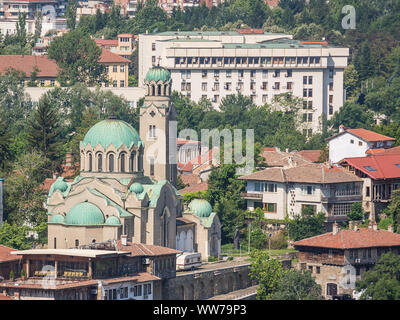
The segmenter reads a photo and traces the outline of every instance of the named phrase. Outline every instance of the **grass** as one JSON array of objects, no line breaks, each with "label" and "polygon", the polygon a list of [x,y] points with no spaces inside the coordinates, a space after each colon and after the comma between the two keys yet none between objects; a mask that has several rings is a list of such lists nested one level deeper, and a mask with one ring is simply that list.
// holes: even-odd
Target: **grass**
[{"label": "grass", "polygon": [[[234,249],[234,247],[233,243],[229,243],[221,246],[221,253],[222,255],[233,256],[239,256],[240,254],[240,249]],[[298,250],[292,249],[271,249],[271,255],[281,255],[290,252],[295,252]],[[241,255],[244,256],[248,256],[248,247],[246,246],[242,246]],[[251,251],[255,249],[251,248]],[[266,250],[268,251],[268,247]]]}]

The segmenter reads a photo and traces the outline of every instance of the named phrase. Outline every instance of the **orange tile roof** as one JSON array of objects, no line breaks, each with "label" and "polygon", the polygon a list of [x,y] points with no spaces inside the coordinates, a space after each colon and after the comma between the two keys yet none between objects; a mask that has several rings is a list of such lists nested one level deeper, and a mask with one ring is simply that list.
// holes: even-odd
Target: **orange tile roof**
[{"label": "orange tile roof", "polygon": [[0,294],[0,300],[14,300],[14,299],[8,296],[6,296],[2,294]]},{"label": "orange tile roof", "polygon": [[202,182],[202,183],[195,185],[189,186],[179,190],[179,193],[182,194],[197,192],[204,191],[208,189],[208,183],[206,182]]},{"label": "orange tile roof", "polygon": [[301,240],[293,243],[294,246],[301,246],[318,247],[340,249],[365,248],[374,247],[385,247],[400,246],[400,234],[395,233],[384,230],[374,230],[369,228],[367,229],[359,229],[358,231],[352,230],[341,230],[335,235],[331,232]]},{"label": "orange tile roof", "polygon": [[322,150],[302,150],[296,153],[297,154],[301,156],[307,160],[311,161],[312,162],[318,162],[319,158],[321,154]]},{"label": "orange tile roof", "polygon": [[130,60],[129,60],[111,52],[110,51],[103,48],[102,49],[102,53],[98,61],[100,63],[130,63]]},{"label": "orange tile roof", "polygon": [[243,34],[262,34],[264,33],[263,29],[244,28],[240,28],[242,29],[237,29],[237,32]]},{"label": "orange tile roof", "polygon": [[47,56],[27,55],[0,55],[0,73],[4,74],[8,71],[14,69],[22,72],[27,76],[25,77],[29,77],[34,70],[36,66],[38,70],[37,77],[42,78],[40,77],[56,78],[58,74],[58,69],[57,65],[55,61],[47,58]]},{"label": "orange tile roof", "polygon": [[394,141],[397,139],[390,137],[386,136],[372,131],[360,128],[358,129],[346,129],[345,131],[351,133],[364,140],[369,142],[384,141]]},{"label": "orange tile roof", "polygon": [[95,41],[97,45],[104,46],[113,46],[117,47],[118,45],[118,40],[108,39],[94,39],[94,41]]},{"label": "orange tile roof", "polygon": [[377,154],[381,153],[386,149],[382,148],[377,148],[373,149],[369,149],[364,153],[369,154]]},{"label": "orange tile roof", "polygon": [[121,251],[130,252],[130,256],[148,256],[169,255],[176,254],[182,252],[177,250],[165,247],[153,245],[144,244],[140,243],[135,243],[127,242],[127,246],[122,245],[122,244],[121,240],[118,240],[117,243],[118,250]]},{"label": "orange tile roof", "polygon": [[272,150],[272,151],[264,149],[262,156],[265,160],[265,164],[266,163],[268,167],[286,167],[290,165],[290,162],[295,166],[307,164],[311,163],[310,162],[309,160],[295,153],[283,152],[279,150]]},{"label": "orange tile roof", "polygon": [[368,176],[373,179],[379,179],[400,178],[400,154],[387,154],[383,153],[364,157],[346,158],[340,161],[341,165],[347,163],[347,164],[359,170],[364,173]]},{"label": "orange tile roof", "polygon": [[386,149],[369,149],[372,150],[382,150],[380,151],[375,153],[378,154],[400,154],[400,146],[396,146],[398,147],[394,147]]},{"label": "orange tile roof", "polygon": [[22,256],[16,255],[12,255],[11,252],[16,251],[18,250],[2,245],[0,245],[0,263],[18,260],[22,258]]}]

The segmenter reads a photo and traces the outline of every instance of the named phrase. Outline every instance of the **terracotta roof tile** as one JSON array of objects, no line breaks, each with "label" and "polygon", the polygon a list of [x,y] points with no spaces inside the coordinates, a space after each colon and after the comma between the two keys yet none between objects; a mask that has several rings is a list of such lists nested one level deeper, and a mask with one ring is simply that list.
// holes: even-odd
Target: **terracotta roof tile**
[{"label": "terracotta roof tile", "polygon": [[38,70],[37,77],[41,78],[42,77],[56,78],[58,74],[58,69],[57,65],[55,61],[47,58],[47,56],[27,55],[0,55],[0,73],[4,74],[8,71],[14,69],[23,72],[28,78],[34,70],[36,66]]},{"label": "terracotta roof tile", "polygon": [[169,255],[176,254],[182,252],[177,250],[165,247],[153,245],[144,244],[140,243],[135,243],[127,242],[127,246],[122,245],[122,243],[120,239],[119,241],[117,241],[118,250],[122,251],[126,251],[132,253],[129,255],[134,256],[148,256]]},{"label": "terracotta roof tile", "polygon": [[386,136],[372,131],[360,128],[358,129],[346,129],[346,131],[351,133],[357,136],[366,141],[372,142],[381,141],[394,141],[397,139],[390,137]]},{"label": "terracotta roof tile", "polygon": [[302,156],[295,153],[283,152],[279,150],[273,151],[265,151],[262,154],[262,158],[263,156],[268,167],[285,167],[290,166],[290,163],[295,166],[306,164],[310,163],[310,161],[306,159]]},{"label": "terracotta roof tile", "polygon": [[110,51],[103,48],[102,49],[102,53],[98,61],[100,63],[128,63],[131,61],[111,52]]},{"label": "terracotta roof tile", "polygon": [[[394,147],[386,149],[378,149],[377,148],[378,152],[373,152],[376,154],[400,154],[400,146],[395,146],[397,147]],[[374,149],[369,149],[372,150],[376,150]]]},{"label": "terracotta roof tile", "polygon": [[97,45],[104,46],[112,46],[117,47],[118,45],[118,40],[108,39],[94,39],[94,41],[95,41]]},{"label": "terracotta roof tile", "polygon": [[318,162],[319,158],[321,154],[322,150],[302,150],[296,153],[296,154],[301,156],[305,159],[312,162]]},{"label": "terracotta roof tile", "polygon": [[208,183],[206,182],[202,182],[202,183],[195,185],[186,187],[180,190],[179,191],[180,194],[184,194],[188,193],[199,192],[204,191],[208,189]]},{"label": "terracotta roof tile", "polygon": [[305,246],[318,247],[342,249],[360,248],[377,247],[383,247],[400,246],[400,234],[395,233],[384,230],[376,230],[369,229],[359,229],[358,231],[352,230],[341,230],[335,235],[331,232],[294,242],[294,246]]},{"label": "terracotta roof tile", "polygon": [[12,255],[11,252],[16,251],[18,250],[11,248],[10,248],[3,245],[0,245],[0,263],[18,260],[22,258],[22,256],[16,255]]}]

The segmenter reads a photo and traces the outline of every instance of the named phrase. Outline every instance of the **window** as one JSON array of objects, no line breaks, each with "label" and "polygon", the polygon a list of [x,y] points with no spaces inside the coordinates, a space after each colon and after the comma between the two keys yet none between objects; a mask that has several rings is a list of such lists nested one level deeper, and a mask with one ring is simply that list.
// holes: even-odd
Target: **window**
[{"label": "window", "polygon": [[279,82],[275,82],[273,89],[278,90],[280,89],[280,83]]},{"label": "window", "polygon": [[120,172],[123,172],[121,173],[125,172],[125,153],[122,153],[120,156]]},{"label": "window", "polygon": [[312,118],[313,114],[312,113],[308,113],[308,117],[307,121],[310,122],[312,122]]},{"label": "window", "polygon": [[214,70],[214,77],[219,77],[219,70]]},{"label": "window", "polygon": [[366,197],[370,197],[370,188],[368,185],[366,188]]},{"label": "window", "polygon": [[262,101],[263,103],[267,103],[268,97],[268,95],[262,95]]},{"label": "window", "polygon": [[75,241],[75,247],[79,247],[79,241],[77,238]]},{"label": "window", "polygon": [[229,78],[231,77],[232,73],[232,71],[231,70],[227,70],[226,73],[226,77]]},{"label": "window", "polygon": [[117,87],[117,80],[114,80],[113,83],[113,87]]},{"label": "window", "polygon": [[309,185],[303,185],[301,186],[302,192],[302,194],[305,195],[313,195],[315,192],[315,186]]},{"label": "window", "polygon": [[354,144],[354,140],[352,138],[350,141],[351,144]]},{"label": "window", "polygon": [[92,169],[92,155],[93,154],[89,153],[89,170],[91,173]]},{"label": "window", "polygon": [[130,156],[129,162],[130,160],[129,167],[130,172],[134,172],[136,168],[135,167],[135,159],[136,153],[134,152],[132,152]]},{"label": "window", "polygon": [[308,79],[308,84],[311,85],[312,85],[313,81],[313,76],[309,76]]},{"label": "window", "polygon": [[309,266],[308,268],[311,273],[313,273],[313,266]]},{"label": "window", "polygon": [[187,70],[186,75],[186,79],[191,79],[191,71],[189,70]]},{"label": "window", "polygon": [[256,71],[255,70],[251,70],[250,73],[250,77],[253,78],[255,77]]},{"label": "window", "polygon": [[267,90],[268,82],[263,82],[262,85],[262,90]]},{"label": "window", "polygon": [[287,82],[287,89],[291,90],[292,88],[292,82]]},{"label": "window", "polygon": [[117,65],[113,65],[113,72],[116,73],[118,68],[118,66]]},{"label": "window", "polygon": [[244,71],[242,70],[238,70],[238,76],[239,78],[243,78],[244,74]]},{"label": "window", "polygon": [[224,87],[227,91],[231,91],[231,83],[230,82],[226,82]]},{"label": "window", "polygon": [[329,95],[329,103],[332,104],[333,102],[333,95]]},{"label": "window", "polygon": [[363,144],[360,140],[358,143],[359,146],[362,146]]},{"label": "window", "polygon": [[263,70],[262,73],[262,78],[265,79],[266,79],[268,75],[268,71],[267,70]]},{"label": "window", "polygon": [[312,97],[313,95],[313,89],[308,89],[308,97]]},{"label": "window", "polygon": [[320,267],[318,266],[316,266],[316,273],[319,274],[320,274]]},{"label": "window", "polygon": [[307,89],[303,89],[303,97],[307,97]]},{"label": "window", "polygon": [[55,236],[54,241],[54,249],[58,248],[57,247],[57,240]]},{"label": "window", "polygon": [[114,156],[115,155],[111,154],[109,156],[109,172],[114,172]]},{"label": "window", "polygon": [[306,85],[307,83],[307,76],[303,76],[303,85]]},{"label": "window", "polygon": [[156,126],[154,125],[149,125],[149,137],[151,138],[155,138],[156,136]]},{"label": "window", "polygon": [[152,65],[154,66],[156,62],[156,57],[154,56],[152,56]]},{"label": "window", "polygon": [[277,204],[275,203],[264,203],[264,211],[268,213],[276,213],[277,211]]},{"label": "window", "polygon": [[332,115],[333,113],[333,106],[331,105],[329,105],[329,115]]},{"label": "window", "polygon": [[333,91],[333,82],[330,82],[329,85],[329,91]]},{"label": "window", "polygon": [[289,69],[287,71],[286,77],[292,77],[292,71],[293,70]]},{"label": "window", "polygon": [[45,85],[45,80],[40,80],[40,85],[43,86]]},{"label": "window", "polygon": [[156,51],[156,44],[154,43],[152,43],[152,51]]},{"label": "window", "polygon": [[102,154],[98,154],[97,159],[98,157],[98,172],[102,172]]},{"label": "window", "polygon": [[207,78],[207,70],[202,70],[202,78]]},{"label": "window", "polygon": [[362,166],[369,171],[373,172],[377,170],[376,169],[370,166]]},{"label": "window", "polygon": [[55,86],[55,80],[50,80],[50,84],[51,86]]},{"label": "window", "polygon": [[329,69],[329,78],[332,79],[333,77],[334,70],[333,69]]},{"label": "window", "polygon": [[125,84],[124,80],[120,80],[120,87],[125,87]]},{"label": "window", "polygon": [[154,176],[154,164],[155,160],[154,158],[150,158],[150,175],[153,176]]},{"label": "window", "polygon": [[346,216],[349,212],[350,214],[351,207],[351,203],[335,203],[333,206],[333,215],[336,216]]},{"label": "window", "polygon": [[186,91],[191,91],[191,83],[189,82],[187,83],[186,84]]}]

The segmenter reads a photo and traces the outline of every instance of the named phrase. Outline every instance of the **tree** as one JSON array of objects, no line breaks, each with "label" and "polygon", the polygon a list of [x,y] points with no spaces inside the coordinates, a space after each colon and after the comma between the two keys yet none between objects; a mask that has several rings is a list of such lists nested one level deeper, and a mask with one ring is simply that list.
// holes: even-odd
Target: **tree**
[{"label": "tree", "polygon": [[6,168],[7,160],[10,160],[11,156],[11,135],[7,130],[8,127],[6,122],[4,118],[3,120],[1,114],[0,116],[0,171],[5,169]]},{"label": "tree", "polygon": [[270,300],[322,300],[322,290],[320,285],[316,283],[315,279],[312,275],[310,271],[306,270],[297,270],[291,269],[283,272],[283,274],[279,282],[275,291],[270,295]]},{"label": "tree", "polygon": [[393,190],[392,195],[392,199],[387,208],[383,211],[388,217],[392,219],[394,225],[393,226],[397,233],[400,233],[400,189],[396,189],[398,190]]},{"label": "tree", "polygon": [[358,73],[356,69],[352,63],[345,68],[344,73],[344,88],[346,91],[346,95],[347,99],[351,98],[352,97],[357,93],[356,91],[359,86],[359,78]]},{"label": "tree", "polygon": [[345,127],[354,128],[360,128],[371,129],[374,124],[373,113],[363,106],[352,102],[346,102],[340,110],[335,113],[331,120],[329,120],[329,124],[338,129],[340,125],[344,125]]},{"label": "tree", "polygon": [[61,159],[63,159],[63,155],[61,152],[60,127],[60,121],[58,117],[57,110],[51,105],[50,100],[47,94],[46,94],[39,99],[38,107],[33,114],[32,119],[29,121],[28,138],[32,148],[37,150],[43,154],[45,158],[49,160],[49,167],[53,169],[57,168],[61,163]]},{"label": "tree", "polygon": [[40,38],[42,30],[42,14],[40,10],[36,10],[38,11],[35,11],[34,16],[35,30],[32,45],[35,45],[39,38]]},{"label": "tree", "polygon": [[26,25],[26,14],[24,11],[23,13],[19,12],[18,15],[18,20],[16,24],[16,35],[18,43],[21,49],[21,53],[22,53],[22,49],[26,46],[27,42]]},{"label": "tree", "polygon": [[80,29],[76,29],[67,33],[60,37],[55,38],[48,47],[48,57],[55,60],[59,68],[58,81],[64,85],[71,85],[80,82],[91,86],[107,80],[104,64],[97,63],[102,53],[102,49],[96,45],[95,41],[91,39],[89,35],[83,33]]},{"label": "tree", "polygon": [[349,220],[351,221],[358,220],[362,220],[364,219],[365,213],[362,207],[362,203],[358,202],[354,203],[352,203],[350,212],[347,215]]},{"label": "tree", "polygon": [[396,255],[391,252],[389,252],[382,255],[373,269],[364,273],[362,279],[356,282],[356,291],[362,292],[361,297],[362,300],[366,300],[370,299],[375,300],[400,300],[400,256]]},{"label": "tree", "polygon": [[324,233],[325,229],[324,225],[325,217],[323,213],[318,213],[315,217],[312,213],[312,215],[308,215],[303,213],[302,217],[297,216],[292,220],[288,224],[288,230],[290,239],[297,241],[314,236]]},{"label": "tree", "polygon": [[257,293],[257,300],[265,300],[269,299],[271,295],[275,292],[278,286],[283,273],[282,265],[280,261],[276,259],[270,258],[266,251],[255,250],[251,252],[251,258],[252,262],[250,267],[250,271],[249,275],[251,279],[257,280],[258,284]]},{"label": "tree", "polygon": [[6,220],[1,228],[0,226],[0,244],[18,250],[24,250],[32,248],[32,242],[27,237],[27,233],[29,228],[25,226],[19,226],[15,224],[10,225]]},{"label": "tree", "polygon": [[71,30],[75,29],[76,25],[76,17],[77,5],[77,1],[75,0],[68,0],[67,8],[66,9],[67,27],[67,28]]}]

